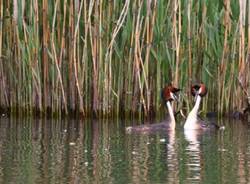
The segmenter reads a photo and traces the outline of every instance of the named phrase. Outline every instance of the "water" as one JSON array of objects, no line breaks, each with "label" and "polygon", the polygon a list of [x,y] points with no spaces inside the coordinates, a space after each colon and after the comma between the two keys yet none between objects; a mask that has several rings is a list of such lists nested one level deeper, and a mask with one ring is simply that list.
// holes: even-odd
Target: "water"
[{"label": "water", "polygon": [[128,121],[110,121],[106,120],[102,121],[80,121],[72,120],[68,121],[42,120],[24,120],[0,118],[0,183],[84,183],[185,183],[250,183],[250,129],[246,123],[239,121],[233,121],[223,120],[221,123],[225,124],[226,128],[224,131],[198,134],[195,132],[186,132],[179,126],[175,132],[170,134],[163,133],[145,134],[125,134],[125,127],[132,124]]}]

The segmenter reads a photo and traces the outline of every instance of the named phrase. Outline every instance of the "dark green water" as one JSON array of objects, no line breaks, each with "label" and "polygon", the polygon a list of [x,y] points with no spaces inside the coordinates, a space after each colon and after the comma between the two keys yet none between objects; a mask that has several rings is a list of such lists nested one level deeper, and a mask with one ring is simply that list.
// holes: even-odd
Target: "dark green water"
[{"label": "dark green water", "polygon": [[21,120],[2,118],[0,120],[0,183],[73,183],[185,183],[250,183],[250,128],[245,122],[224,120],[220,123],[225,124],[226,128],[224,131],[199,134],[193,132],[185,133],[181,127],[177,127],[175,133],[168,134],[162,133],[157,133],[148,135],[144,134],[125,134],[125,126],[131,125],[131,122],[115,121],[80,121],[72,120],[68,121],[36,120]]}]

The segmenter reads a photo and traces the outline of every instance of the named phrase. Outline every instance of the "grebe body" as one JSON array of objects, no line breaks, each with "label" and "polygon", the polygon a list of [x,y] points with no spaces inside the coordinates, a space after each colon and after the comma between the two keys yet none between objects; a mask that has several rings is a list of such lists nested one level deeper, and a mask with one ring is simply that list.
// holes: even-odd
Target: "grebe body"
[{"label": "grebe body", "polygon": [[219,127],[217,124],[213,123],[210,123],[203,120],[198,116],[198,113],[202,98],[203,97],[207,94],[207,90],[205,85],[203,83],[199,83],[201,84],[192,85],[191,89],[191,93],[195,98],[195,104],[193,108],[189,114],[184,125],[184,129],[187,130],[204,130],[219,129],[223,127]]},{"label": "grebe body", "polygon": [[168,111],[169,116],[167,119],[160,123],[147,125],[134,126],[126,127],[126,131],[127,133],[138,132],[138,133],[140,132],[145,133],[157,131],[168,131],[175,130],[175,127],[176,123],[174,114],[171,102],[178,99],[178,92],[181,90],[177,88],[172,86],[173,85],[167,85],[162,91],[162,98],[166,107]]}]

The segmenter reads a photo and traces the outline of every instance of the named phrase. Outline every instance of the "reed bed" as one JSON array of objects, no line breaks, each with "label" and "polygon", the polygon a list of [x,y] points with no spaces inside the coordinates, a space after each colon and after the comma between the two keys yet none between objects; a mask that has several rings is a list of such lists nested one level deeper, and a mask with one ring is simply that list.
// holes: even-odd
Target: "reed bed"
[{"label": "reed bed", "polygon": [[215,111],[221,114],[235,110],[241,111],[247,104],[247,99],[250,95],[249,73],[250,39],[250,2],[246,0],[202,1],[188,0],[133,0],[116,1],[90,0],[57,0],[53,1],[43,0],[0,0],[0,107],[14,114],[27,115],[50,115],[61,116],[69,114],[84,116],[92,115],[100,117],[107,116],[120,116],[126,114],[149,116],[162,109],[160,91],[165,84],[170,82],[182,88],[182,99],[184,106],[188,108],[192,102],[189,92],[189,87],[193,82],[203,81],[208,87],[209,93],[203,104],[204,110]]}]

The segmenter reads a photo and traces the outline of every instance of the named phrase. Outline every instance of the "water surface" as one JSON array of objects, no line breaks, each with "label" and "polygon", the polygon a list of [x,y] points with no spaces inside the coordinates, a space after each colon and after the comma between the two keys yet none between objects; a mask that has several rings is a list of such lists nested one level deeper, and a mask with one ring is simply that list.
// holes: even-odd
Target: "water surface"
[{"label": "water surface", "polygon": [[103,183],[210,183],[250,183],[250,129],[247,122],[223,120],[220,123],[225,125],[225,131],[201,133],[193,132],[185,132],[179,124],[176,131],[171,133],[160,132],[156,132],[152,134],[125,134],[125,127],[133,124],[129,121],[113,120],[92,121],[94,120],[38,120],[34,119],[24,120],[16,119],[0,118],[0,183]]}]

